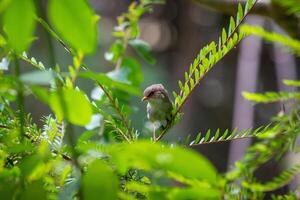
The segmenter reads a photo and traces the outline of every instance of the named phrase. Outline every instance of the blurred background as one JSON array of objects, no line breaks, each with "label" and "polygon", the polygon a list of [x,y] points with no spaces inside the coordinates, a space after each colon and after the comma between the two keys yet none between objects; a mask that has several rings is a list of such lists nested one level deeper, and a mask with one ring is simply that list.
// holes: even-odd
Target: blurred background
[{"label": "blurred background", "polygon": [[[241,91],[259,92],[266,91],[293,90],[282,85],[282,79],[296,79],[300,76],[298,71],[299,61],[280,46],[267,43],[258,38],[249,37],[213,68],[203,80],[183,108],[184,115],[181,122],[172,129],[165,139],[171,141],[183,140],[189,133],[192,137],[201,132],[206,132],[209,128],[214,132],[217,128],[221,130],[238,128],[240,129],[260,126],[269,122],[271,117],[282,111],[283,104],[253,105],[241,97]],[[152,13],[143,17],[140,23],[141,31],[140,38],[150,44],[154,55],[157,61],[155,65],[149,65],[141,61],[144,74],[144,80],[142,90],[149,85],[155,83],[163,83],[170,93],[174,90],[178,92],[177,83],[179,79],[183,79],[183,75],[201,48],[212,40],[216,41],[223,27],[227,28],[230,15],[234,15],[237,9],[237,0],[166,0],[166,5],[156,6]],[[110,63],[106,62],[103,54],[108,50],[114,39],[111,34],[116,23],[116,17],[127,10],[128,6],[132,1],[128,0],[89,0],[97,14],[101,16],[99,24],[99,39],[98,50],[94,55],[87,58],[86,62],[94,71],[107,72],[113,69]],[[261,0],[254,11],[255,15],[247,16],[246,23],[262,25],[266,29],[299,37],[299,22],[292,21],[270,1]],[[240,140],[239,141],[197,146],[192,148],[206,156],[217,168],[220,172],[224,172],[231,167],[233,162],[242,157],[245,149],[253,140]],[[44,30],[39,26],[38,31],[39,38],[30,49],[30,54],[41,60],[47,66],[52,65],[50,58],[48,45],[53,46],[55,58],[60,66],[65,69],[72,63],[72,59],[58,43],[49,39]],[[142,130],[144,124],[146,120],[146,105],[138,98],[134,98],[131,103],[136,109],[132,116],[133,121],[138,130]],[[27,99],[26,112],[32,112],[34,121],[40,124],[40,116],[51,113],[46,107],[31,97]],[[266,164],[258,175],[263,180],[278,173],[280,167],[271,162]],[[94,87],[94,83],[79,79],[79,86],[90,94]],[[46,0],[42,0],[37,2],[41,9],[42,15],[46,16]],[[26,63],[22,63],[24,70],[33,70]],[[283,106],[288,109],[289,104]]]}]

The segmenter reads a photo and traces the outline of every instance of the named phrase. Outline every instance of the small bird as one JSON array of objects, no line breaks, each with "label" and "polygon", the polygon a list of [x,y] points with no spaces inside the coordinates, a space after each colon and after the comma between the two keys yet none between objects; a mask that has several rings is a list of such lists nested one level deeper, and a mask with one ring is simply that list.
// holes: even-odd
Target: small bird
[{"label": "small bird", "polygon": [[154,127],[153,136],[154,141],[156,138],[155,134],[156,126],[160,127],[162,126],[163,127],[167,124],[170,119],[172,111],[173,106],[168,95],[167,91],[162,84],[155,84],[148,86],[144,91],[144,96],[141,101],[148,101],[147,106],[147,117]]}]

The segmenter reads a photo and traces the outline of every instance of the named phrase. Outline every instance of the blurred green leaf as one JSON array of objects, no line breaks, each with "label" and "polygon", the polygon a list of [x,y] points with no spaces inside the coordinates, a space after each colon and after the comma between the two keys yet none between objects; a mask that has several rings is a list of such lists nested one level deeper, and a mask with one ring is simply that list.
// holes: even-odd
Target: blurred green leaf
[{"label": "blurred green leaf", "polygon": [[52,84],[50,83],[54,81],[54,75],[53,71],[50,70],[46,71],[42,71],[36,70],[31,72],[23,73],[20,77],[21,81],[28,84],[34,84],[47,85]]},{"label": "blurred green leaf", "polygon": [[89,166],[88,167],[86,172],[83,176],[82,181],[82,187],[83,195],[85,200],[99,200],[97,199],[113,200],[117,199],[117,194],[119,185],[117,176],[114,174],[112,169],[100,160],[96,160]]},{"label": "blurred green leaf", "polygon": [[9,145],[6,149],[7,152],[12,153],[20,153],[28,151],[32,151],[36,148],[35,147],[34,145],[30,143],[27,143],[23,142],[25,143],[14,145],[9,146],[11,145]]},{"label": "blurred green leaf", "polygon": [[66,119],[70,122],[74,124],[83,126],[89,123],[91,119],[93,112],[91,104],[83,92],[74,89],[68,88],[64,88],[62,89],[51,93],[49,99],[49,105],[56,115],[56,116],[59,120]]},{"label": "blurred green leaf", "polygon": [[47,104],[49,103],[49,93],[47,89],[37,86],[32,86],[31,89],[33,94],[40,100],[44,103]]},{"label": "blurred green leaf", "polygon": [[129,84],[125,82],[117,81],[119,80],[114,80],[105,74],[101,73],[96,73],[98,74],[91,72],[83,72],[85,73],[80,73],[80,75],[79,76],[97,81],[103,85],[111,89],[114,88],[116,88],[125,92],[128,93],[138,96],[142,95],[141,94],[141,90],[140,92],[139,88],[132,86]]},{"label": "blurred green leaf", "polygon": [[9,4],[11,0],[1,0],[0,3],[0,13],[4,10],[6,9]]},{"label": "blurred green leaf", "polygon": [[145,42],[139,39],[133,39],[135,40],[130,40],[129,43],[136,51],[138,55],[139,55],[146,61],[150,64],[155,64],[155,62],[156,62],[154,58],[151,54],[151,50],[149,45]]},{"label": "blurred green leaf", "polygon": [[112,61],[110,62],[116,63],[117,61],[120,57],[120,56],[124,54],[125,50],[125,49],[121,41],[122,40],[116,40],[112,45],[109,50],[109,51],[105,53],[105,59],[108,61]]},{"label": "blurred green leaf", "polygon": [[10,101],[14,101],[15,100],[17,95],[16,86],[16,81],[14,77],[9,75],[5,75],[7,76],[0,76],[0,95]]},{"label": "blurred green leaf", "polygon": [[200,188],[196,187],[198,188],[191,188],[175,189],[171,190],[169,194],[167,195],[169,200],[187,200],[185,199],[193,200],[197,200],[202,199],[209,200],[216,199],[216,200],[220,199],[220,193],[219,191],[215,189]]},{"label": "blurred green leaf", "polygon": [[1,199],[6,199],[4,200],[8,199],[7,200],[15,199],[16,194],[15,190],[16,191],[18,186],[12,181],[11,180],[7,181],[4,181],[3,178],[0,182],[0,195]]},{"label": "blurred green leaf", "polygon": [[123,59],[121,66],[121,70],[122,70],[125,75],[126,73],[127,78],[131,83],[133,85],[138,86],[142,83],[144,79],[143,74],[142,72],[140,63],[136,60],[132,58],[128,57],[127,57]]},{"label": "blurred green leaf", "polygon": [[157,199],[176,200],[201,200],[199,199],[211,200],[215,199],[216,200],[220,199],[220,193],[218,190],[214,189],[210,189],[198,187],[188,187],[186,188],[161,188],[158,190],[152,189],[149,193],[149,199]]},{"label": "blurred green leaf", "polygon": [[9,4],[4,13],[3,19],[4,29],[8,37],[8,42],[11,47],[18,53],[25,51],[28,47],[33,39],[33,34],[35,27],[35,9],[33,0],[27,0],[23,1],[17,0],[12,0]]},{"label": "blurred green leaf", "polygon": [[20,200],[30,200],[34,199],[43,200],[47,199],[47,194],[43,186],[45,184],[41,181],[36,181],[31,183],[27,186],[27,187],[20,195]]},{"label": "blurred green leaf", "polygon": [[194,178],[208,181],[213,183],[216,179],[216,171],[212,164],[203,156],[192,151],[181,147],[172,147],[164,146],[161,144],[141,141],[130,144],[113,145],[111,149],[112,158],[118,169],[121,173],[125,173],[129,169],[133,167],[134,168],[142,169],[147,171],[152,170],[160,170],[169,171],[183,176],[189,178]]},{"label": "blurred green leaf", "polygon": [[298,80],[283,80],[283,83],[288,86],[300,87],[300,81]]},{"label": "blurred green leaf", "polygon": [[42,161],[40,156],[36,154],[33,155],[29,157],[26,157],[20,164],[20,168],[23,176],[25,177],[30,175]]},{"label": "blurred green leaf", "polygon": [[126,58],[123,59],[121,66],[121,68],[108,72],[107,75],[112,79],[116,81],[118,81],[130,84],[135,86],[139,86],[142,82],[143,80],[143,76],[140,65],[135,59],[126,57]]},{"label": "blurred green leaf", "polygon": [[95,50],[97,43],[97,32],[96,17],[88,4],[86,0],[62,0],[50,0],[49,5],[48,12],[50,21],[53,25],[56,30],[57,30],[70,46],[85,53],[91,53]]}]

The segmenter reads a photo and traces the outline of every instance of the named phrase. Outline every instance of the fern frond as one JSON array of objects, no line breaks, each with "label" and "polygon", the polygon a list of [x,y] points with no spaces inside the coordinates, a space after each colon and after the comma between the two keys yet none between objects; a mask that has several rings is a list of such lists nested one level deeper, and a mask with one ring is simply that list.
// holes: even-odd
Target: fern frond
[{"label": "fern frond", "polygon": [[42,119],[42,120],[44,124],[43,127],[43,136],[50,146],[52,150],[59,151],[60,148],[62,147],[65,130],[64,124],[63,122],[59,122],[55,119],[50,116],[47,116]]},{"label": "fern frond", "polygon": [[283,83],[288,86],[300,87],[300,80],[283,80]]},{"label": "fern frond", "polygon": [[300,41],[291,38],[274,32],[269,32],[263,29],[262,27],[258,26],[243,25],[240,29],[240,32],[247,35],[255,35],[260,37],[267,41],[279,43],[287,47],[298,56],[300,56]]},{"label": "fern frond", "polygon": [[[131,122],[130,122],[125,114],[125,112],[123,112],[123,108],[119,105],[118,99],[114,98],[112,92],[108,90],[105,86],[100,83],[101,82],[96,81],[98,85],[103,91],[104,93],[107,97],[110,102],[110,103],[119,117],[121,121],[123,126],[126,128],[125,132],[122,132],[121,136],[127,141],[130,142],[130,140],[135,138],[136,132],[131,126]],[[119,131],[119,128],[114,126],[112,126],[118,129]],[[111,124],[114,125],[116,124]]]},{"label": "fern frond", "polygon": [[280,188],[284,186],[294,179],[296,175],[300,172],[300,164],[298,164],[284,171],[278,176],[269,182],[263,183],[254,183],[242,182],[242,186],[243,186],[253,191],[263,192],[272,191]]},{"label": "fern frond", "polygon": [[299,0],[273,0],[274,1],[284,7],[288,10],[288,14],[294,14],[300,16],[300,4]]},{"label": "fern frond", "polygon": [[193,141],[191,141],[189,145],[192,146],[205,144],[209,144],[223,142],[240,139],[256,137],[266,132],[270,126],[272,124],[270,124],[266,126],[262,126],[254,130],[252,130],[252,128],[242,130],[239,133],[237,128],[230,132],[227,128],[221,135],[219,129],[215,132],[213,136],[211,136],[211,132],[209,129],[203,136],[201,132],[199,133]]},{"label": "fern frond", "polygon": [[252,101],[256,103],[269,103],[281,101],[286,101],[292,99],[299,99],[300,97],[300,92],[271,92],[259,93],[255,93],[243,92],[242,94],[245,99]]},{"label": "fern frond", "polygon": [[208,71],[229,52],[233,48],[246,36],[237,32],[239,27],[245,18],[253,7],[257,1],[248,0],[244,10],[240,3],[238,6],[238,10],[237,15],[235,20],[231,16],[228,30],[223,28],[221,36],[219,37],[218,44],[212,42],[208,45],[201,49],[199,53],[196,57],[194,61],[190,66],[188,71],[185,74],[185,79],[183,83],[180,80],[178,84],[180,89],[180,93],[176,95],[176,92],[172,92],[175,98],[175,106],[179,111],[191,93]]},{"label": "fern frond", "polygon": [[[216,42],[212,42],[204,47],[200,51],[194,60],[190,65],[189,69],[184,73],[185,81],[178,81],[178,84],[180,91],[178,95],[174,90],[173,95],[175,99],[174,106],[174,110],[172,118],[174,120],[184,104],[196,87],[207,73],[211,69],[231,50],[246,36],[244,33],[239,33],[238,28],[252,9],[257,2],[257,0],[248,0],[244,8],[243,8],[241,4],[238,4],[238,9],[236,18],[231,17],[230,20],[228,30],[223,28],[221,35],[218,40],[218,45]],[[157,141],[161,139],[167,130],[164,130],[158,138]],[[169,125],[166,129],[170,128]]]},{"label": "fern frond", "polygon": [[289,194],[281,195],[272,195],[271,198],[273,200],[297,200],[299,199],[296,193],[297,192],[289,192]]}]

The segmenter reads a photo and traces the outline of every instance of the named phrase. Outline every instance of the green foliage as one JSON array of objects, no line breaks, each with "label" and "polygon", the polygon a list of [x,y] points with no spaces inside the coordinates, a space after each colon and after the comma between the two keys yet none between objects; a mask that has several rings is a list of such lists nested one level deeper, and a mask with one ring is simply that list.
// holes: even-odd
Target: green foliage
[{"label": "green foliage", "polygon": [[253,101],[257,103],[267,103],[281,101],[285,101],[291,99],[299,99],[300,97],[300,93],[296,92],[267,92],[262,94],[254,93],[243,92],[243,96],[247,99]]},{"label": "green foliage", "polygon": [[299,0],[283,0],[285,1],[277,0],[272,0],[276,3],[281,5],[287,9],[287,13],[290,14],[294,14],[298,16],[300,16],[300,7]]},{"label": "green foliage", "polygon": [[[154,5],[163,3],[159,0],[143,0],[130,4],[128,10],[117,18],[117,25],[112,34],[116,38],[104,56],[114,67],[108,72],[95,73],[84,63],[85,55],[94,52],[97,46],[97,26],[98,20],[87,1],[67,1],[49,0],[48,5],[48,14],[52,27],[36,13],[33,1],[4,0],[0,2],[0,12],[5,35],[0,35],[0,47],[5,59],[0,63],[0,197],[4,199],[95,199],[166,199],[174,200],[197,199],[262,199],[266,192],[271,192],[280,188],[291,182],[299,172],[299,164],[286,170],[269,181],[262,183],[255,176],[256,169],[270,160],[276,158],[278,162],[285,153],[298,148],[296,141],[300,132],[300,108],[298,104],[299,92],[270,92],[262,94],[242,93],[246,98],[257,103],[264,103],[293,100],[293,107],[289,113],[282,112],[273,118],[270,125],[263,125],[259,128],[236,131],[239,129],[212,132],[210,129],[204,134],[199,133],[192,141],[187,137],[185,141],[188,146],[216,143],[252,137],[256,137],[256,142],[248,149],[245,156],[229,171],[224,174],[218,173],[214,166],[202,155],[179,144],[162,143],[158,142],[179,119],[181,109],[203,77],[246,36],[253,34],[260,36],[272,42],[279,42],[289,47],[294,53],[299,54],[299,41],[277,34],[267,32],[260,28],[243,25],[239,31],[240,25],[258,1],[248,0],[244,8],[238,3],[236,18],[230,17],[228,29],[223,28],[217,44],[213,42],[201,49],[188,70],[184,74],[184,81],[178,81],[180,92],[173,92],[175,100],[172,118],[154,142],[140,137],[141,133],[135,129],[129,117],[136,111],[130,103],[133,96],[140,96],[143,77],[140,61],[135,57],[127,55],[128,47],[132,47],[139,57],[150,64],[154,64],[155,60],[147,43],[139,39],[139,21],[144,14],[152,10]],[[39,23],[66,51],[73,59],[65,72],[59,65],[47,67],[37,58],[27,55],[26,51],[34,41],[35,22]],[[52,110],[52,115],[42,116],[41,127],[34,123],[30,114],[26,113],[24,107],[25,98],[32,94]],[[78,88],[77,82],[79,78],[92,81],[100,92],[96,98],[90,99],[82,89]],[[272,199],[298,199],[296,192],[291,191],[285,195],[277,196],[273,195]],[[34,71],[21,73],[19,59],[34,67]],[[285,85],[300,87],[299,80],[284,80]],[[82,133],[75,138],[74,126]],[[14,69],[15,74],[6,71],[7,66]],[[292,4],[286,3],[290,10]]]},{"label": "green foliage", "polygon": [[288,184],[291,180],[295,178],[295,177],[300,171],[300,164],[296,165],[291,168],[284,171],[278,176],[269,182],[263,183],[252,183],[250,184],[246,182],[243,182],[242,185],[246,188],[248,188],[253,191],[257,191],[261,192],[272,191],[278,188],[280,188]]},{"label": "green foliage", "polygon": [[300,87],[300,81],[296,80],[283,80],[283,83],[288,86],[291,86]]},{"label": "green foliage", "polygon": [[94,14],[92,10],[85,0],[79,0],[75,1],[69,0],[62,1],[58,0],[50,0],[49,3],[49,18],[54,27],[61,35],[68,44],[78,51],[82,51],[84,53],[90,53],[94,51],[96,47],[97,43],[97,25],[96,27],[97,18]]},{"label": "green foliage", "polygon": [[255,35],[260,37],[268,41],[279,43],[283,45],[288,47],[293,52],[298,56],[300,56],[300,41],[297,40],[277,33],[265,31],[262,27],[257,26],[243,25],[240,29],[241,32],[247,35]]},{"label": "green foliage", "polygon": [[[116,145],[112,146],[109,151],[112,156],[112,160],[116,165],[121,174],[125,174],[130,168],[143,169],[141,170],[151,171],[156,170],[161,171],[170,172],[181,175],[187,178],[191,178],[208,181],[212,183],[216,181],[216,172],[214,168],[209,161],[200,155],[198,155],[191,151],[189,151],[180,147],[175,147],[171,148],[167,146],[163,146],[160,144],[152,144],[148,142],[136,142],[138,143]],[[183,157],[190,161],[187,163],[182,159]]]},{"label": "green foliage", "polygon": [[231,132],[227,129],[221,134],[219,128],[212,136],[210,129],[204,134],[202,135],[201,131],[198,135],[197,133],[197,135],[193,141],[189,142],[189,141],[184,141],[189,143],[190,146],[205,144],[208,144],[222,142],[239,139],[249,138],[252,137],[256,137],[260,135],[260,134],[264,134],[265,132],[269,130],[269,124],[268,126],[260,127],[254,130],[251,129],[253,128],[243,130],[239,132],[238,132],[237,128],[235,129]]},{"label": "green foliage", "polygon": [[53,92],[52,91],[49,95],[48,103],[50,107],[53,111],[59,120],[65,119],[74,124],[79,125],[85,125],[89,123],[91,119],[91,117],[93,113],[92,107],[89,101],[83,92],[76,90],[67,88],[63,88],[63,89]]},{"label": "green foliage", "polygon": [[31,42],[34,38],[33,37],[33,32],[35,28],[35,19],[34,21],[35,13],[35,9],[34,2],[31,0],[22,1],[16,0],[11,0],[8,4],[7,8],[5,10],[3,18],[3,26],[8,38],[8,43],[10,47],[18,53],[25,51],[29,46]]},{"label": "green foliage", "polygon": [[223,27],[222,33],[218,40],[218,44],[213,42],[201,49],[199,53],[194,60],[194,61],[190,66],[188,71],[184,75],[185,78],[183,82],[178,80],[178,85],[180,90],[179,94],[173,91],[173,95],[175,99],[175,105],[173,121],[180,110],[196,87],[207,73],[211,69],[223,58],[227,55],[230,50],[234,48],[246,35],[238,32],[238,28],[241,24],[250,11],[257,1],[248,0],[246,4],[244,10],[240,3],[238,6],[238,10],[237,15],[235,20],[233,17],[230,18],[229,27],[227,31]]},{"label": "green foliage", "polygon": [[99,195],[101,195],[101,198],[109,200],[113,200],[117,199],[118,184],[118,180],[116,175],[112,172],[114,171],[104,163],[101,161],[97,160],[88,166],[87,170],[82,179],[82,188],[83,198],[86,199],[91,200],[95,200],[99,199]]}]

